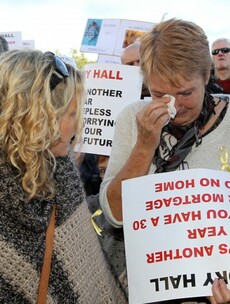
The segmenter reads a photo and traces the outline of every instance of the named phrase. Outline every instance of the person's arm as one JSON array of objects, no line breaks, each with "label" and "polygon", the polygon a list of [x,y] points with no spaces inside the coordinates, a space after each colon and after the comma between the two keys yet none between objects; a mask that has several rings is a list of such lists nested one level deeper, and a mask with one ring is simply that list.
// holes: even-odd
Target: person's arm
[{"label": "person's arm", "polygon": [[151,165],[155,149],[151,150],[145,150],[140,145],[136,144],[133,149],[126,163],[121,169],[108,186],[107,193],[107,197],[111,211],[112,211],[113,215],[118,221],[122,221],[122,206],[121,202],[122,182],[123,181],[130,178],[139,177],[148,174],[150,166]]},{"label": "person's arm", "polygon": [[[110,172],[108,173],[111,179],[107,187],[106,193],[109,206],[113,216],[118,221],[122,221],[122,210],[121,193],[122,181],[131,178],[142,176],[148,174],[153,158],[155,151],[159,144],[161,131],[169,116],[166,103],[170,100],[165,97],[164,102],[162,100],[155,100],[154,102],[150,102],[139,111],[134,118],[137,120],[134,122],[137,126],[137,134],[136,141],[133,147],[129,147],[130,151],[129,155],[126,155],[126,159],[122,161],[123,163],[118,169],[115,175],[111,178]],[[128,136],[132,136],[132,123],[128,123],[128,114],[126,118],[122,118],[123,128],[129,129],[131,135],[127,132],[127,138],[121,133],[118,143],[114,140],[113,146],[118,144],[121,147],[114,146],[113,149],[118,150],[122,148],[122,143],[124,146],[129,139]],[[113,160],[113,152],[110,158],[110,162],[119,162],[119,158],[123,158],[124,156],[117,157]],[[116,130],[118,127],[117,133],[117,137],[119,137],[119,121],[117,121]]]},{"label": "person's arm", "polygon": [[216,278],[213,283],[212,287],[212,291],[213,295],[209,299],[211,303],[212,304],[226,304],[230,303],[230,291],[227,286],[227,285],[223,279],[218,279]]}]

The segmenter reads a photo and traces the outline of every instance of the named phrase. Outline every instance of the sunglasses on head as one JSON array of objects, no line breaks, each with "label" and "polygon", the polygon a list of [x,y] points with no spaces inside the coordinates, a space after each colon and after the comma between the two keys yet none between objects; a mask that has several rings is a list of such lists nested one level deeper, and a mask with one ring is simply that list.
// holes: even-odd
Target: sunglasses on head
[{"label": "sunglasses on head", "polygon": [[220,51],[224,54],[229,53],[230,52],[230,48],[228,47],[223,47],[225,48],[216,49],[212,50],[212,55],[214,55],[214,56],[220,53],[218,52]]},{"label": "sunglasses on head", "polygon": [[54,53],[50,52],[45,52],[44,55],[53,57],[53,62],[55,69],[51,77],[50,83],[50,87],[51,91],[65,78],[67,78],[70,74],[65,63],[57,56]]}]

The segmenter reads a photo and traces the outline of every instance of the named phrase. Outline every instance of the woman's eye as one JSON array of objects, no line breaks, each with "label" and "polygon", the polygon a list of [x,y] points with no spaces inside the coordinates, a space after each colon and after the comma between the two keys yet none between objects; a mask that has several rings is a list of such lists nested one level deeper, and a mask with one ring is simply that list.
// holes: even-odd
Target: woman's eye
[{"label": "woman's eye", "polygon": [[191,95],[192,93],[192,91],[188,91],[190,92],[184,92],[182,95],[186,97]]}]

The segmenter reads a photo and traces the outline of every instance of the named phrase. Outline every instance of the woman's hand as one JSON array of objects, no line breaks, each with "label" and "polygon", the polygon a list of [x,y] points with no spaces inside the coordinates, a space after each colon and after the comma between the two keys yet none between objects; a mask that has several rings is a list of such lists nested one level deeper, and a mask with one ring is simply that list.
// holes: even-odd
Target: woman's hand
[{"label": "woman's hand", "polygon": [[212,304],[229,304],[230,302],[230,291],[227,286],[227,285],[223,279],[215,279],[212,286],[212,290],[213,296],[212,295],[209,299],[211,303]]},{"label": "woman's hand", "polygon": [[140,111],[136,115],[138,130],[138,136],[137,143],[142,146],[143,149],[154,151],[159,145],[161,132],[163,127],[167,122],[169,118],[168,108],[167,103],[170,102],[170,98],[166,97],[155,99],[151,102]]}]

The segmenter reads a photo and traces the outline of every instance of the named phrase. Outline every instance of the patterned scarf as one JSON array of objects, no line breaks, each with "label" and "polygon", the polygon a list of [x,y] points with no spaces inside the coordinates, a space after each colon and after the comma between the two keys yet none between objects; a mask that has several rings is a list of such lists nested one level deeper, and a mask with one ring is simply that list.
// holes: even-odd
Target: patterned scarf
[{"label": "patterned scarf", "polygon": [[[157,168],[155,173],[160,173],[164,172],[175,171],[180,165],[183,166],[183,162],[186,157],[191,150],[195,142],[197,147],[202,143],[202,139],[199,135],[199,131],[208,121],[213,114],[215,114],[215,107],[216,105],[213,96],[206,92],[204,98],[203,107],[198,119],[188,126],[183,127],[175,126],[171,125],[170,123],[162,129],[160,144],[154,156],[153,161]],[[226,101],[226,105],[223,110],[220,116],[208,132],[201,136],[206,135],[214,129],[220,123],[224,116],[226,112],[228,103]],[[174,136],[175,133],[177,133],[177,137]]]}]

